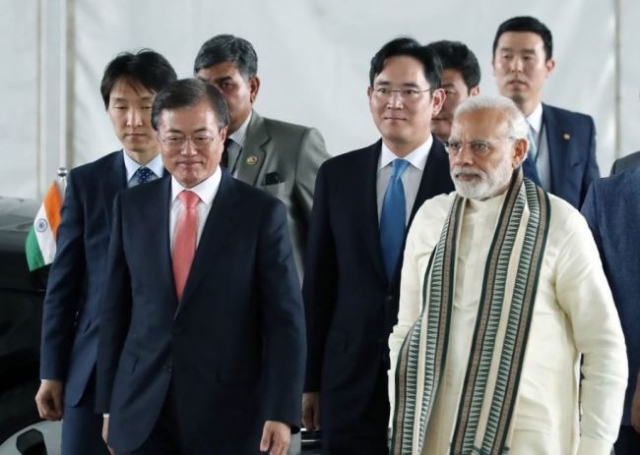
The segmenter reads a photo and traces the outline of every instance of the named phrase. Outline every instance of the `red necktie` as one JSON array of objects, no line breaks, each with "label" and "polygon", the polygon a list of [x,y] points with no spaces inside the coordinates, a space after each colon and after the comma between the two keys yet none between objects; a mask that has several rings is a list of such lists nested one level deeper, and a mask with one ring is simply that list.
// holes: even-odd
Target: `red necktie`
[{"label": "red necktie", "polygon": [[198,223],[198,218],[196,207],[200,199],[196,193],[184,190],[178,196],[184,208],[177,222],[176,226],[175,237],[172,260],[173,270],[178,300],[180,300],[187,280],[193,259],[195,255]]}]

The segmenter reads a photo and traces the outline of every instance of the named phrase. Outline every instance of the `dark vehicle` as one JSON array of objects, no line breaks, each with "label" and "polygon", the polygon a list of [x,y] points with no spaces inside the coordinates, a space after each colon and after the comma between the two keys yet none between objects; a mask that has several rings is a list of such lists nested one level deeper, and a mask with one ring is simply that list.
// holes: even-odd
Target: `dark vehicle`
[{"label": "dark vehicle", "polygon": [[40,420],[35,406],[34,397],[39,385],[39,353],[42,306],[46,276],[46,269],[32,273],[28,270],[25,254],[25,240],[38,208],[38,202],[19,199],[0,197],[0,444],[12,435]]}]

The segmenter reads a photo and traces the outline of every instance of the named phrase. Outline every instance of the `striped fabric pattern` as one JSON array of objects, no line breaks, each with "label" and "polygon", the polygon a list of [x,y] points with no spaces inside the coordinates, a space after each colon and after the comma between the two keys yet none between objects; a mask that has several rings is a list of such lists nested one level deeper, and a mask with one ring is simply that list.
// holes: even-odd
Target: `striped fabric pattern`
[{"label": "striped fabric pattern", "polygon": [[[520,171],[515,173],[502,208],[486,264],[483,285],[471,350],[451,443],[451,454],[503,454],[508,452],[511,424],[517,402],[518,385],[524,358],[536,291],[549,226],[549,204],[547,194],[528,180],[524,180]],[[393,455],[421,454],[427,427],[446,360],[454,284],[457,242],[466,200],[457,196],[453,203],[438,244],[433,252],[425,275],[422,314],[407,336],[400,351],[396,374],[396,405],[391,451]]]}]

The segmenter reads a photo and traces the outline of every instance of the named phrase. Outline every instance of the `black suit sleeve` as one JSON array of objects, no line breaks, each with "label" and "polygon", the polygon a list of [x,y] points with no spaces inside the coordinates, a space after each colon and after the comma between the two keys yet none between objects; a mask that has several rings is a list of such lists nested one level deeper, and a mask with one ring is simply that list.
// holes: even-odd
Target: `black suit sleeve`
[{"label": "black suit sleeve", "polygon": [[83,192],[75,178],[75,174],[72,170],[68,175],[64,201],[61,212],[61,223],[57,232],[57,253],[49,274],[47,291],[43,306],[42,343],[41,352],[40,377],[44,379],[53,379],[62,380],[66,377],[74,334],[74,323],[81,298],[86,268],[84,239],[85,223],[82,200]]},{"label": "black suit sleeve", "polygon": [[100,413],[108,413],[110,408],[112,390],[121,353],[130,322],[132,301],[131,295],[130,275],[125,258],[123,246],[122,219],[122,199],[119,193],[115,199],[113,209],[113,221],[107,259],[105,286],[100,309],[100,324],[97,366],[97,386],[96,411]]},{"label": "black suit sleeve", "polygon": [[262,307],[261,313],[264,348],[264,383],[265,391],[263,395],[265,420],[279,421],[289,424],[294,432],[299,431],[301,416],[300,399],[302,392],[306,346],[304,320],[301,294],[287,224],[286,208],[278,201],[274,201],[273,206],[268,210],[261,229],[258,250],[258,268]]},{"label": "black suit sleeve", "polygon": [[326,336],[334,313],[337,289],[337,270],[336,247],[331,227],[326,170],[326,166],[322,166],[317,177],[314,203],[311,218],[309,241],[307,247],[307,253],[303,291],[307,328],[307,362],[305,384],[305,392],[318,392],[320,388],[320,382]]},{"label": "black suit sleeve", "polygon": [[583,177],[582,188],[578,207],[581,206],[585,198],[587,192],[592,182],[598,180],[600,177],[600,173],[596,157],[596,132],[594,123],[592,118],[589,117],[589,143],[587,159],[585,167],[585,172]]}]

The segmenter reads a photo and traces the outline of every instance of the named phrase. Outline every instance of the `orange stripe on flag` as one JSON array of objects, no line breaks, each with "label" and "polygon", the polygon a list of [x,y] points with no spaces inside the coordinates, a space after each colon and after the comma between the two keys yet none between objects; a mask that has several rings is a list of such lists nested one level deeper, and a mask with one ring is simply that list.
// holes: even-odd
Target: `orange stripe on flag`
[{"label": "orange stripe on flag", "polygon": [[54,237],[57,237],[57,230],[60,223],[60,214],[62,203],[62,196],[59,187],[55,181],[51,186],[45,197],[44,204],[45,211]]}]

